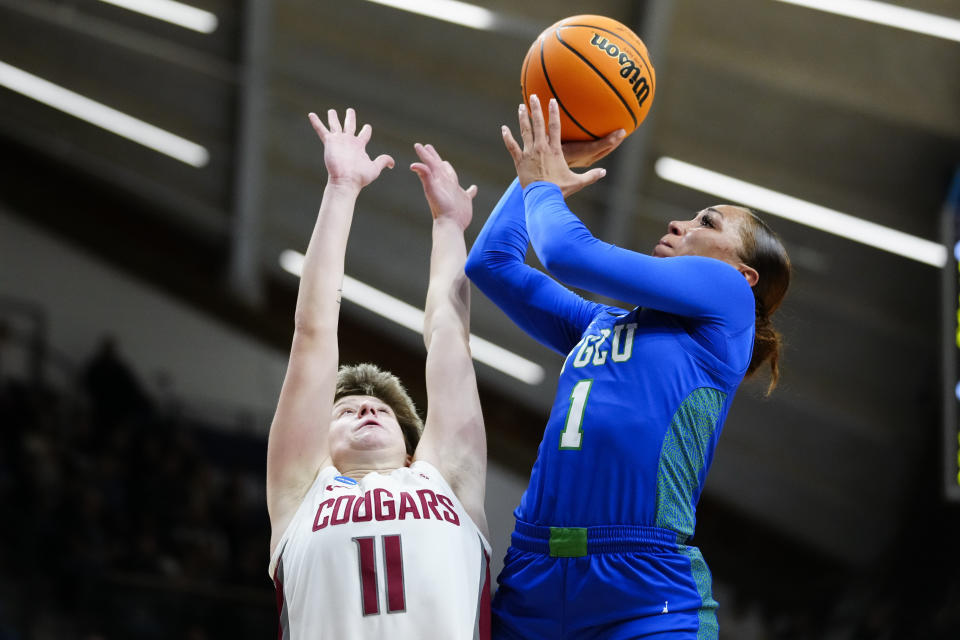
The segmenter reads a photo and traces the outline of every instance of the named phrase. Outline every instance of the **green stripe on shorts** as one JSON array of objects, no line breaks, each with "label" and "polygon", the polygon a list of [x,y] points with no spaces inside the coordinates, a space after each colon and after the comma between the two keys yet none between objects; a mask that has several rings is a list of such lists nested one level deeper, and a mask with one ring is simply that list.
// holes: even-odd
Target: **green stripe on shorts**
[{"label": "green stripe on shorts", "polygon": [[699,625],[696,640],[717,640],[719,635],[716,611],[718,604],[712,597],[712,576],[699,549],[692,546],[680,546],[679,551],[690,559],[692,576],[695,582],[697,590],[702,602],[698,615]]}]

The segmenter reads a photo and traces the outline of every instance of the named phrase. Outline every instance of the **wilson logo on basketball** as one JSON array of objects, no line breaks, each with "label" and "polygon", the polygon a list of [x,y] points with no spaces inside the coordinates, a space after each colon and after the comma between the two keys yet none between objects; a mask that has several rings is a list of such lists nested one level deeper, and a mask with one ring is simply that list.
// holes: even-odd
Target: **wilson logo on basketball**
[{"label": "wilson logo on basketball", "polygon": [[607,38],[594,33],[590,43],[603,51],[609,56],[618,60],[620,67],[620,76],[628,80],[639,105],[643,104],[650,94],[650,89],[647,78],[641,75],[641,68],[625,51],[621,51],[617,45],[609,42]]}]

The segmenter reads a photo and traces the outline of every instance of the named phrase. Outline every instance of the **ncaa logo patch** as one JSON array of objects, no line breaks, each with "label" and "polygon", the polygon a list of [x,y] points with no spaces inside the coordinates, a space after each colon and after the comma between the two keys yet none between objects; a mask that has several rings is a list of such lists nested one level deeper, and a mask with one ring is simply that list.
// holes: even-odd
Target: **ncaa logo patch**
[{"label": "ncaa logo patch", "polygon": [[334,481],[342,482],[342,483],[350,485],[358,485],[357,481],[349,477],[343,476],[335,476]]}]

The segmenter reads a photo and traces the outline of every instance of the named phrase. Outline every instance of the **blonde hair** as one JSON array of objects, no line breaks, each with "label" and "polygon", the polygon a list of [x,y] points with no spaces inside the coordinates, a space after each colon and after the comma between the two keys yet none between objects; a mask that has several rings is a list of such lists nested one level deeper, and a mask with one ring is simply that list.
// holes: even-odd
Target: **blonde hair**
[{"label": "blonde hair", "polygon": [[389,405],[394,413],[403,433],[408,454],[413,455],[423,431],[423,423],[417,412],[416,407],[405,388],[396,376],[368,362],[355,365],[342,365],[338,371],[334,402],[346,396],[370,396],[375,397]]}]

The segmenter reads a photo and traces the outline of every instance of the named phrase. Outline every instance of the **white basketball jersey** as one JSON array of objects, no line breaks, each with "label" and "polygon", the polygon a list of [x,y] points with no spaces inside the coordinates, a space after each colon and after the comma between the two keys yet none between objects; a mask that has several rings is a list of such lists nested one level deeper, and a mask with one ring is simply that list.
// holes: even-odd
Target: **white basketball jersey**
[{"label": "white basketball jersey", "polygon": [[277,545],[269,569],[277,590],[282,640],[348,640],[374,638],[447,640],[489,638],[489,568],[490,546],[437,469],[423,460],[389,474],[369,473],[359,482],[341,475],[333,466],[321,470]]}]

